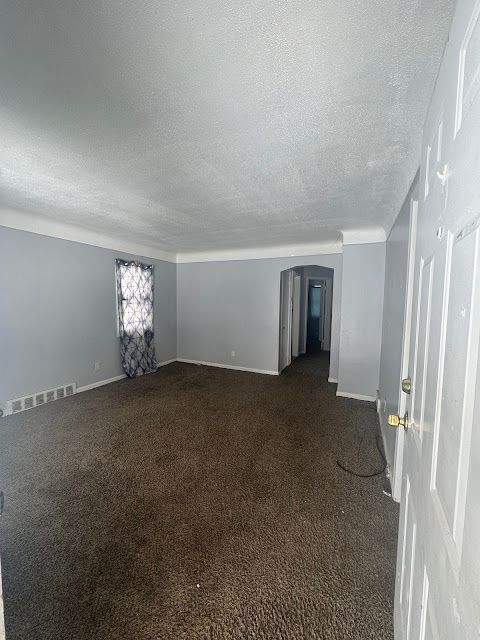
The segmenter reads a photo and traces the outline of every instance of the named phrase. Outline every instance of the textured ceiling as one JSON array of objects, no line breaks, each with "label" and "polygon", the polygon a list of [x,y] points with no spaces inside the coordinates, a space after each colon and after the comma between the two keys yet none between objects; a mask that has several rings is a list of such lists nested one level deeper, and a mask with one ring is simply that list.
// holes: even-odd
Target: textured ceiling
[{"label": "textured ceiling", "polygon": [[455,4],[450,0],[18,0],[2,0],[0,14],[0,208],[23,211],[104,234],[174,251],[197,251],[321,241],[335,239],[339,231],[388,224],[399,209],[416,170],[422,126]]}]

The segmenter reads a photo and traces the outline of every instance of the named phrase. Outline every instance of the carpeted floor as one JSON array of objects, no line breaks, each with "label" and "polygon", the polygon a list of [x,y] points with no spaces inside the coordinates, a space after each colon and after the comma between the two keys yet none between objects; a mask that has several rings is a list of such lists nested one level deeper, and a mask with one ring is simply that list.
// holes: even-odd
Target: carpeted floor
[{"label": "carpeted floor", "polygon": [[280,377],[275,377],[176,363],[144,378],[122,381],[1,420],[0,486],[6,493],[5,513],[0,519],[0,537],[6,613],[7,640],[308,640],[389,640],[393,638],[392,615],[398,507],[382,493],[385,477],[362,479],[344,473],[335,459],[365,473],[383,465],[375,444],[377,420],[373,404],[335,397],[335,386],[326,382],[327,364],[323,356],[303,356]]}]

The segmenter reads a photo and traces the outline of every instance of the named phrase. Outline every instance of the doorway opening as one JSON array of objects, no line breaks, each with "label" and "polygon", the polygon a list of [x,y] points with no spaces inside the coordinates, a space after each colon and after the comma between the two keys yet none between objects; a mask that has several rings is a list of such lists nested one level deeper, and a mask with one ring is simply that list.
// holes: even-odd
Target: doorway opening
[{"label": "doorway opening", "polygon": [[320,356],[329,360],[331,345],[331,332],[334,274],[334,269],[313,265],[295,267],[281,272],[280,285],[279,365],[280,372],[290,365],[294,359],[305,354],[309,356]]},{"label": "doorway opening", "polygon": [[317,353],[321,351],[330,351],[331,305],[329,309],[327,308],[329,302],[328,297],[330,293],[327,279],[308,278],[307,299],[307,319],[306,342],[306,353]]}]

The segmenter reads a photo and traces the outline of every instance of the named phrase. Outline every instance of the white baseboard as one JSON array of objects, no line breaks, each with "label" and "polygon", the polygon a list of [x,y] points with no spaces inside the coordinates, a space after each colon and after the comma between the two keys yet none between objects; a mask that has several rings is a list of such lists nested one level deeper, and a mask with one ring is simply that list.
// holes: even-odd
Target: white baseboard
[{"label": "white baseboard", "polygon": [[77,393],[80,393],[86,391],[112,383],[120,380],[126,378],[126,374],[121,374],[117,376],[95,382],[81,387],[77,387]]},{"label": "white baseboard", "polygon": [[[186,363],[204,365],[236,370],[272,375],[279,375],[279,371],[273,371],[250,368],[237,366],[233,366],[224,364],[185,359],[172,358],[157,364],[157,369],[177,361]],[[127,377],[124,373],[113,377],[101,380],[82,386],[77,386],[76,393],[81,393],[119,381]],[[8,415],[5,411],[2,417],[6,417]]]},{"label": "white baseboard", "polygon": [[157,369],[172,363],[177,361],[176,357],[168,360],[160,362],[161,363],[157,364]]},{"label": "white baseboard", "polygon": [[203,361],[181,358],[177,358],[177,361],[183,363],[201,365],[234,370],[257,373],[261,374],[272,375],[278,376],[280,372],[272,370],[267,370],[245,367],[233,365]]},{"label": "white baseboard", "polygon": [[332,377],[329,377],[328,380],[329,383],[333,383],[338,384],[338,380]]},{"label": "white baseboard", "polygon": [[[95,382],[81,387],[77,387],[77,393],[86,391],[112,383],[118,381],[127,377],[126,374],[121,374],[117,376]],[[157,369],[172,363],[176,361],[176,358],[161,362],[157,364]]]},{"label": "white baseboard", "polygon": [[348,392],[340,391],[337,390],[336,395],[342,397],[350,398],[358,400],[375,402],[376,398],[372,396],[365,395],[352,393]]}]

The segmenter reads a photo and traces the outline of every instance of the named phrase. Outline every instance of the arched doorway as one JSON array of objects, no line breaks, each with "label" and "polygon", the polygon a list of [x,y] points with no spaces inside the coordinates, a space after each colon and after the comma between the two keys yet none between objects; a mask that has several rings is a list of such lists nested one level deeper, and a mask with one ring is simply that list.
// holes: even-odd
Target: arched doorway
[{"label": "arched doorway", "polygon": [[331,328],[334,273],[333,269],[316,265],[308,265],[289,268],[281,272],[280,279],[279,372],[289,366],[295,358],[303,354],[329,354],[331,343]]}]

